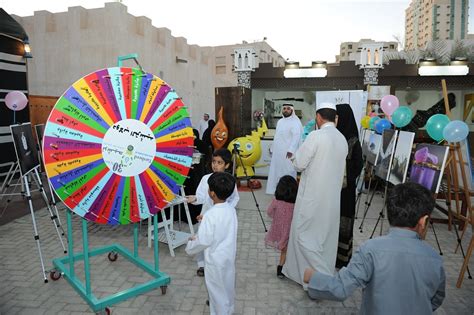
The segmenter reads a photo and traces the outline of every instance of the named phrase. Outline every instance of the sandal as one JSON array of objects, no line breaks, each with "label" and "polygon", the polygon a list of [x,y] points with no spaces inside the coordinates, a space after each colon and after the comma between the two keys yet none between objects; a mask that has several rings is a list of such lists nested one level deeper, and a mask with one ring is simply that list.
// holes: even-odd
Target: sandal
[{"label": "sandal", "polygon": [[277,268],[277,277],[280,279],[284,279],[285,277],[285,276],[282,272],[282,267],[284,266],[278,265]]},{"label": "sandal", "polygon": [[197,276],[204,277],[204,267],[199,267],[197,271],[196,270]]}]

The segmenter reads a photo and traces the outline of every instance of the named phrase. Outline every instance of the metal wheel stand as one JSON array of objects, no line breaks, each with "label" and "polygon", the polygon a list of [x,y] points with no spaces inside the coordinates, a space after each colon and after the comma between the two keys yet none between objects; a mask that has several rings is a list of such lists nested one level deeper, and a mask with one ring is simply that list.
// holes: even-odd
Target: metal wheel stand
[{"label": "metal wheel stand", "polygon": [[[138,246],[139,228],[138,223],[133,223],[133,234],[134,246],[133,253],[120,244],[114,244],[97,248],[92,250],[89,249],[87,221],[81,217],[82,230],[83,252],[74,253],[73,243],[72,220],[72,212],[67,209],[67,220],[68,256],[54,259],[52,264],[57,268],[50,275],[51,279],[58,280],[62,274],[69,283],[89,305],[94,312],[110,312],[108,307],[130,298],[160,287],[163,295],[166,293],[167,286],[170,282],[170,278],[166,273],[159,271],[158,242],[158,228],[157,215],[153,215],[154,251],[154,267],[138,256]],[[99,255],[108,253],[108,259],[113,262],[117,259],[119,254],[135,265],[154,277],[154,279],[136,286],[110,295],[99,299],[94,295],[91,289],[90,264],[90,257]],[[85,284],[76,276],[74,265],[78,261],[84,261]]]}]

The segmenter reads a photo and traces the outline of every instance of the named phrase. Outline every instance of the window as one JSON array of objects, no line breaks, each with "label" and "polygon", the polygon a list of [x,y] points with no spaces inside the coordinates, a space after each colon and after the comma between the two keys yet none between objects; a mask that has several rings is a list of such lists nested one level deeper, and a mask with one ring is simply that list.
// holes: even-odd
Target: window
[{"label": "window", "polygon": [[226,66],[224,65],[216,65],[216,74],[220,75],[221,74],[226,74]]},{"label": "window", "polygon": [[224,56],[219,56],[221,57],[216,57],[215,60],[215,64],[218,65],[225,65],[226,63],[226,57]]},{"label": "window", "polygon": [[390,47],[389,45],[390,49],[395,49],[395,45],[391,44],[390,43]]},{"label": "window", "polygon": [[352,43],[351,45],[350,43],[348,46],[348,49],[352,49],[353,47]]}]

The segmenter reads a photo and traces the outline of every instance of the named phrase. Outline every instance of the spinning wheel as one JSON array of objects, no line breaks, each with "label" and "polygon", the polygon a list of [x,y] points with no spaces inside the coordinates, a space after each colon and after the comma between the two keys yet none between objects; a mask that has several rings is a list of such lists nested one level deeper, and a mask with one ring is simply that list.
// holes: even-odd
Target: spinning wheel
[{"label": "spinning wheel", "polygon": [[138,222],[155,214],[175,198],[188,173],[192,160],[194,138],[188,113],[183,103],[174,90],[160,78],[135,68],[115,67],[96,71],[78,80],[59,98],[52,111],[45,127],[43,143],[43,156],[47,174],[55,191],[62,200],[73,212],[90,221],[113,225]]}]

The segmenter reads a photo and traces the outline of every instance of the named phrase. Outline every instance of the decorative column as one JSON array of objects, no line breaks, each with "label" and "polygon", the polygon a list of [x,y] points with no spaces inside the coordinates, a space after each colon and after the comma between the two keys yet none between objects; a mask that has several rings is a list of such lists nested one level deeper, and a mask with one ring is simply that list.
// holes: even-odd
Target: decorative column
[{"label": "decorative column", "polygon": [[385,48],[382,43],[367,43],[369,44],[364,44],[359,48],[360,54],[359,64],[359,68],[364,70],[364,84],[377,85],[378,83],[378,75],[379,69],[383,69],[383,55]]},{"label": "decorative column", "polygon": [[256,53],[254,48],[238,48],[234,50],[234,71],[237,72],[237,85],[247,88],[251,89],[251,72],[255,71],[256,66],[257,62],[256,57]]}]

